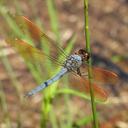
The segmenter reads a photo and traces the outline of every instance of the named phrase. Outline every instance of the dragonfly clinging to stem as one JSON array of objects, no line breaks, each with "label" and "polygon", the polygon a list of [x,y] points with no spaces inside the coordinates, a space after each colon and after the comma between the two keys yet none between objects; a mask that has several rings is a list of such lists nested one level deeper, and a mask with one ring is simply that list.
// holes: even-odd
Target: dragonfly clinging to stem
[{"label": "dragonfly clinging to stem", "polygon": [[[90,57],[89,53],[86,50],[82,49],[79,50],[73,54],[72,54],[68,56],[63,49],[59,46],[50,38],[43,32],[32,22],[27,18],[23,16],[19,16],[15,18],[18,22],[21,21],[17,24],[25,24],[25,25],[30,33],[31,37],[38,42],[40,39],[44,39],[47,40],[48,46],[53,50],[51,55],[46,55],[48,54],[43,51],[41,51],[36,48],[35,48],[26,42],[21,39],[17,38],[10,38],[6,40],[7,43],[15,47],[19,52],[25,59],[29,60],[29,58],[38,60],[43,61],[45,57],[52,60],[53,62],[61,66],[61,68],[59,72],[54,76],[33,89],[27,93],[26,94],[27,97],[31,96],[42,90],[52,84],[56,81],[58,80],[66,74],[70,73],[70,75],[69,76],[72,81],[68,84],[72,85],[70,86],[84,93],[89,96],[89,82],[87,78],[87,69],[88,67],[85,62],[87,62]],[[108,96],[107,92],[101,88],[101,87],[96,84],[97,81],[102,83],[105,84],[111,83],[114,84],[116,83],[118,79],[118,75],[115,73],[111,71],[100,68],[94,67],[92,68],[93,74],[93,81],[94,79],[93,86],[95,98],[99,100],[106,101],[106,100]],[[57,56],[58,54],[62,54],[62,60],[64,61],[59,62]]]}]

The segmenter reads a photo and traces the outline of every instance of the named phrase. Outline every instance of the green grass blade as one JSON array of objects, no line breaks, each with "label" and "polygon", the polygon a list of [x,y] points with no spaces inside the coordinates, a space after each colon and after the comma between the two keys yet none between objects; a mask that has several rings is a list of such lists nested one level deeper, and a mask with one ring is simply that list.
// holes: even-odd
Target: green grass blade
[{"label": "green grass blade", "polygon": [[74,125],[75,127],[80,128],[87,125],[88,124],[92,122],[93,118],[91,115],[89,116],[87,116],[81,119],[80,119],[77,121],[76,122]]},{"label": "green grass blade", "polygon": [[52,31],[55,33],[56,37],[56,40],[59,44],[60,42],[60,38],[59,25],[57,13],[54,0],[47,0],[47,5],[50,18]]}]

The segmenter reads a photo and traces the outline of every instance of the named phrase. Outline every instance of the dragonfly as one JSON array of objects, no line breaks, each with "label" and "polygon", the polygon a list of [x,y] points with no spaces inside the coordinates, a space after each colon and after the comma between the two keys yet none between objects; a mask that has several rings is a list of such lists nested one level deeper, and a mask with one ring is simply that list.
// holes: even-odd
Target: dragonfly
[{"label": "dragonfly", "polygon": [[[21,39],[17,38],[10,38],[6,39],[6,42],[18,50],[19,54],[25,59],[29,61],[30,60],[35,61],[39,61],[42,63],[47,58],[51,60],[56,65],[61,67],[59,72],[55,75],[52,77],[26,93],[25,96],[29,97],[39,92],[55,82],[56,81],[60,79],[67,74],[69,74],[69,81],[70,79],[69,85],[70,87],[79,91],[90,97],[90,89],[89,85],[90,83],[88,77],[88,67],[87,63],[90,58],[90,54],[84,49],[80,49],[70,55],[67,55],[67,54],[62,47],[58,44],[42,31],[41,31],[39,27],[25,16],[18,16],[15,18],[16,22],[22,31],[27,30],[32,38],[33,38],[35,42],[39,42],[41,40],[39,39],[46,40],[47,40],[47,46],[50,47],[50,51],[51,49],[49,56],[45,51],[45,50],[42,51],[34,47],[27,42]],[[92,69],[93,79],[92,87],[93,85],[94,95],[96,99],[102,101],[106,101],[108,98],[108,92],[98,85],[107,84],[105,85],[112,84],[116,84],[116,83],[118,79],[118,75],[112,71],[107,70],[99,67],[94,67],[93,65]],[[61,54],[61,62],[58,58],[57,55],[58,55]]]}]

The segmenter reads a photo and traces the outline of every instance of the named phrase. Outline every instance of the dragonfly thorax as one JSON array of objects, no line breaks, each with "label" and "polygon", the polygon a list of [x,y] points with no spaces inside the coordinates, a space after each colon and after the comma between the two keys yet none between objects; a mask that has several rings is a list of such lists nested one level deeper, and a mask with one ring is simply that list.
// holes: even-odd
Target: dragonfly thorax
[{"label": "dragonfly thorax", "polygon": [[65,62],[64,65],[65,69],[66,67],[69,71],[73,71],[76,70],[80,67],[82,63],[82,59],[81,56],[75,54],[70,56],[69,56]]}]

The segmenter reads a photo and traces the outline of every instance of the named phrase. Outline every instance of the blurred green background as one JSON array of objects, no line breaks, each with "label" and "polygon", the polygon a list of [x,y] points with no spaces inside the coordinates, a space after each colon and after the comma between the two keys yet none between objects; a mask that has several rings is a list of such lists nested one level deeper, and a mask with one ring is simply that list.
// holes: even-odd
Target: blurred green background
[{"label": "blurred green background", "polygon": [[[0,116],[0,128],[72,128],[91,128],[91,123],[92,119],[90,102],[75,92],[70,95],[70,90],[64,91],[64,87],[68,87],[68,81],[65,76],[60,82],[56,82],[53,86],[49,87],[40,93],[29,99],[25,99],[23,96],[26,92],[53,75],[53,74],[57,73],[58,69],[54,69],[51,60],[43,64],[45,70],[40,71],[40,67],[34,68],[34,66],[29,64],[12,48],[5,43],[6,38],[14,33],[19,36],[25,36],[20,34],[14,22],[9,15],[22,15],[27,17],[35,23],[53,39],[58,43],[65,48],[66,52],[69,53],[77,49],[85,47],[84,28],[84,18],[83,1],[73,0],[27,0],[20,1],[16,0],[9,1],[7,0],[0,0],[0,25],[1,23],[0,32],[0,107],[1,111]],[[127,41],[128,29],[128,0],[90,0],[89,3],[89,20],[91,40],[92,56],[93,64],[112,70],[119,74],[119,80],[117,85],[110,85],[104,86],[106,90],[108,90],[110,96],[108,102],[105,104],[97,104],[97,109],[100,127],[101,128],[128,128],[128,83],[128,45]]]}]

